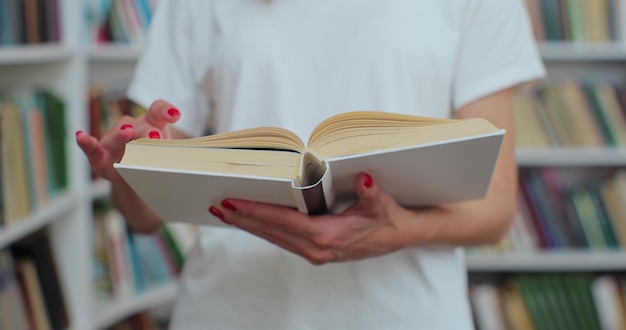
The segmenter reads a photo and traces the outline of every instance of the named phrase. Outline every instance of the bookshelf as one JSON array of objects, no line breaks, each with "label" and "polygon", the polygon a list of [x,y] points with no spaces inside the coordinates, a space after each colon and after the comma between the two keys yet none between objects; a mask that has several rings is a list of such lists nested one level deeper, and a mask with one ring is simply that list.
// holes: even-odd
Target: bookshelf
[{"label": "bookshelf", "polygon": [[[129,78],[140,51],[139,47],[105,45],[91,46],[85,42],[84,32],[87,26],[84,8],[88,1],[58,0],[58,8],[62,19],[58,23],[61,30],[61,40],[44,43],[0,45],[0,90],[7,90],[16,86],[44,88],[63,99],[65,105],[67,134],[63,140],[67,151],[67,170],[69,181],[67,189],[52,196],[47,202],[38,204],[26,217],[14,220],[10,225],[0,226],[0,249],[8,249],[43,228],[49,238],[54,262],[69,321],[68,329],[75,330],[108,328],[134,313],[171,302],[176,292],[176,284],[172,283],[147,290],[136,296],[118,297],[108,300],[94,298],[93,286],[92,253],[93,214],[92,205],[93,200],[108,195],[110,185],[101,181],[91,182],[89,167],[84,156],[74,142],[74,132],[80,129],[84,130],[89,127],[89,115],[86,108],[88,99],[88,87],[91,83],[106,82],[117,83]],[[18,1],[0,1],[0,6]]]},{"label": "bookshelf", "polygon": [[[116,83],[129,79],[141,50],[141,46],[107,45],[86,46],[83,33],[88,24],[85,20],[83,8],[75,0],[59,0],[63,17],[61,42],[47,44],[0,47],[0,88],[15,84],[44,86],[58,93],[66,101],[68,135],[67,139],[70,180],[69,189],[40,207],[17,225],[0,228],[0,249],[9,246],[41,228],[49,230],[70,321],[69,329],[104,329],[136,312],[171,303],[175,296],[176,284],[172,283],[151,289],[137,295],[105,301],[94,299],[92,292],[92,260],[90,238],[93,232],[91,203],[95,199],[107,196],[111,186],[102,181],[90,182],[88,165],[73,140],[73,132],[88,127],[87,102],[87,85],[102,83]],[[603,251],[540,251],[530,253],[505,253],[474,251],[466,253],[469,274],[531,272],[626,272],[626,254],[625,250]],[[596,79],[623,83],[626,79],[626,42],[580,43],[565,41],[540,42],[539,48],[551,78],[592,76]],[[548,167],[575,168],[582,171],[611,170],[626,167],[626,148],[580,148],[522,148],[516,153],[521,169]]]},{"label": "bookshelf", "polygon": [[493,252],[467,253],[467,263],[468,271],[476,273],[527,272],[601,272],[624,271],[626,268],[626,254],[622,251],[611,251],[593,252],[587,251],[566,250],[562,251],[556,251],[532,253],[505,253]]}]

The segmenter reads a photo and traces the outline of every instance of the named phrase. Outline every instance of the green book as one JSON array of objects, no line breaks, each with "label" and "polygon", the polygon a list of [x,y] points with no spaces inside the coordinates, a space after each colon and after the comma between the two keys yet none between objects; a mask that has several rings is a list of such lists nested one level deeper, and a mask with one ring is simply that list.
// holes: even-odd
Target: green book
[{"label": "green book", "polygon": [[51,157],[49,164],[52,174],[52,184],[54,191],[65,190],[68,186],[68,181],[67,148],[66,111],[64,102],[57,96],[47,91],[40,91],[39,96],[44,107],[44,116],[49,143],[48,148],[50,149],[49,154]]}]

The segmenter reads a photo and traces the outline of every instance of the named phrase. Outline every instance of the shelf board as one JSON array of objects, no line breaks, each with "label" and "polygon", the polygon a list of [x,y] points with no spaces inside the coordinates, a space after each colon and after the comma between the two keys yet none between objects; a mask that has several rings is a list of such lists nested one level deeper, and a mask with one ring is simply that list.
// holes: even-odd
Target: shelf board
[{"label": "shelf board", "polygon": [[132,62],[136,61],[141,53],[141,48],[136,46],[122,45],[96,45],[89,48],[88,53],[89,60],[93,62],[107,63],[116,62]]},{"label": "shelf board", "polygon": [[547,42],[538,44],[538,48],[542,58],[548,61],[622,61],[626,60],[626,43],[584,43],[562,42]]},{"label": "shelf board", "polygon": [[592,166],[607,167],[614,166],[626,166],[626,149],[622,148],[563,148],[541,149],[534,149],[518,148],[517,153],[517,161],[520,166],[534,167],[545,166],[573,166],[571,167]]},{"label": "shelf board", "polygon": [[6,46],[0,47],[0,66],[5,66],[37,64],[54,63],[71,59],[72,51],[61,45],[57,44],[42,44],[40,45],[26,45]]},{"label": "shelf board", "polygon": [[111,185],[109,181],[102,179],[97,179],[93,181],[92,186],[92,199],[97,199],[101,198],[108,197],[111,189]]},{"label": "shelf board", "polygon": [[115,299],[108,301],[96,301],[96,314],[93,329],[105,329],[126,318],[138,312],[147,310],[167,304],[172,303],[175,297],[177,290],[177,282],[173,282],[162,286],[154,288],[134,296],[119,299]]},{"label": "shelf board", "polygon": [[466,253],[467,267],[469,272],[503,272],[510,271],[514,272],[543,271],[621,271],[626,270],[626,251],[619,250],[617,251],[575,251],[524,253],[525,254],[509,253],[485,252],[471,251]]},{"label": "shelf board", "polygon": [[77,199],[74,194],[66,193],[60,193],[58,197],[53,198],[49,203],[37,209],[32,215],[25,219],[21,220],[17,223],[4,227],[0,227],[0,249],[1,249],[56,220],[61,218],[65,213],[69,211],[75,206]]}]

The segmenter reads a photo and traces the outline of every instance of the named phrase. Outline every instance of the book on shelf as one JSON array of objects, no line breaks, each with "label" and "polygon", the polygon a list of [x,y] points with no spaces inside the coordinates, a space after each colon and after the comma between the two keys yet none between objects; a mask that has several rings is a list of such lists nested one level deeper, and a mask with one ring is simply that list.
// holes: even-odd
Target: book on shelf
[{"label": "book on shelf", "polygon": [[64,102],[52,93],[44,90],[23,88],[8,90],[0,93],[0,181],[2,188],[0,207],[0,225],[9,225],[24,219],[37,207],[47,203],[55,194],[66,189],[68,185],[65,114]]},{"label": "book on shelf", "polygon": [[626,17],[626,3],[622,0],[595,0],[591,1],[579,0],[525,0],[533,29],[533,33],[537,41],[562,41],[595,43],[621,41],[626,40],[626,25],[624,21]]},{"label": "book on shelf", "polygon": [[539,250],[574,250],[590,252],[605,251],[618,251],[626,246],[626,171],[620,170],[602,175],[598,178],[586,178],[580,182],[572,182],[572,173],[554,168],[545,167],[538,169],[524,169],[520,175],[520,190],[515,218],[511,228],[503,240],[494,246],[488,246],[472,249],[480,251],[485,250],[520,253],[535,252]]},{"label": "book on shelf", "polygon": [[16,275],[14,261],[10,251],[5,249],[0,251],[0,329],[25,329],[29,328],[29,319],[27,313],[25,302],[22,295],[20,285]]},{"label": "book on shelf", "polygon": [[58,0],[0,0],[0,46],[6,46],[22,44],[34,44],[52,42],[58,42],[61,38],[61,29],[60,24],[61,20]]},{"label": "book on shelf", "polygon": [[300,211],[312,214],[332,212],[340,205],[355,198],[354,181],[359,173],[366,171],[372,175],[383,190],[395,197],[400,204],[411,207],[429,206],[481,198],[486,194],[505,132],[483,119],[439,119],[371,111],[357,111],[334,116],[325,120],[314,129],[306,146],[297,135],[285,129],[268,127],[255,128],[197,138],[178,140],[139,139],[128,143],[122,160],[114,165],[116,169],[149,206],[166,221],[177,221],[205,224],[207,208],[227,197],[239,198],[296,208]]},{"label": "book on shelf", "polygon": [[544,274],[524,274],[506,275],[502,278],[478,279],[470,279],[470,296],[477,329],[623,329],[626,312],[624,306],[623,283],[623,274],[556,273],[546,273]]},{"label": "book on shelf", "polygon": [[45,230],[39,230],[12,245],[10,249],[12,255],[16,278],[21,294],[22,303],[16,300],[16,303],[23,307],[29,323],[36,329],[49,329],[56,330],[67,329],[69,322],[69,318],[55,261],[51,248],[49,233]]},{"label": "book on shelf", "polygon": [[541,84],[516,94],[514,101],[514,107],[516,118],[516,139],[518,147],[535,148],[566,147],[585,147],[590,148],[623,147],[626,143],[625,88],[608,82],[590,82],[565,79]]},{"label": "book on shelf", "polygon": [[195,237],[195,227],[184,224],[166,224],[160,230],[150,234],[141,234],[130,231],[127,227],[121,214],[112,208],[109,199],[94,199],[93,204],[94,213],[93,248],[93,287],[96,297],[105,300],[112,298],[126,298],[166,284],[177,277],[183,266],[187,254]]},{"label": "book on shelf", "polygon": [[158,1],[150,0],[137,0],[133,1],[119,0],[102,1],[98,0],[88,0],[86,4],[86,21],[89,27],[87,39],[94,44],[113,43],[125,43],[133,45],[141,45],[144,39],[144,34],[148,28]]}]

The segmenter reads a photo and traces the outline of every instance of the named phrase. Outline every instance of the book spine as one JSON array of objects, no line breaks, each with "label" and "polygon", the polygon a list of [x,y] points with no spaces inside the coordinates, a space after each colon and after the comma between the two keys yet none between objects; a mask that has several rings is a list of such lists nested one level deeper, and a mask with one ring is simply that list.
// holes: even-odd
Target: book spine
[{"label": "book spine", "polygon": [[330,173],[330,168],[326,162],[324,162],[325,170],[321,178],[316,183],[302,187],[294,186],[294,195],[299,211],[313,215],[328,213],[334,201],[334,192],[332,188],[332,176]]}]

